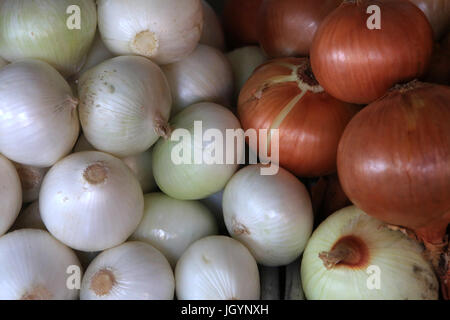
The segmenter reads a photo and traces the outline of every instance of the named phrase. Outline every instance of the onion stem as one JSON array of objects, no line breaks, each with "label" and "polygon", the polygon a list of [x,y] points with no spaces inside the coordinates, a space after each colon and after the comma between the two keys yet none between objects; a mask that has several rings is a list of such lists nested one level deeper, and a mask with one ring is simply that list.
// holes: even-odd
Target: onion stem
[{"label": "onion stem", "polygon": [[318,257],[323,261],[324,265],[327,269],[332,269],[338,265],[345,265],[354,268],[360,268],[364,267],[367,262],[368,258],[368,249],[365,243],[360,239],[354,236],[345,236],[337,241],[333,246],[330,252],[321,252]]}]

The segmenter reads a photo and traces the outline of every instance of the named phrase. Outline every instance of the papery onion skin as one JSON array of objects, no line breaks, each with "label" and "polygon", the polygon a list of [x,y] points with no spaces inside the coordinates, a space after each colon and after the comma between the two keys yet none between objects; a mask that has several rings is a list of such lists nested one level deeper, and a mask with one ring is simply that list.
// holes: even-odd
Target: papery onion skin
[{"label": "papery onion skin", "polygon": [[129,0],[125,1],[119,0],[98,0],[98,4],[99,30],[105,44],[114,55],[140,55],[151,59],[158,64],[167,64],[182,60],[194,50],[200,39],[203,27],[203,13],[201,0]]},{"label": "papery onion skin", "polygon": [[52,165],[71,151],[77,139],[80,127],[76,108],[78,101],[73,95],[70,87],[61,75],[47,63],[37,60],[22,60],[22,61],[9,64],[0,70],[0,152],[13,161],[26,165],[44,168]]},{"label": "papery onion skin", "polygon": [[72,154],[54,165],[47,174],[42,185],[39,199],[41,216],[47,228],[53,236],[72,248],[82,251],[101,251],[123,243],[134,232],[143,216],[143,207],[144,203],[142,190],[137,179],[128,167],[119,159],[104,153],[93,151]]},{"label": "papery onion skin", "polygon": [[172,115],[176,114],[183,109],[195,103],[206,102],[214,102],[226,106],[230,106],[233,92],[233,76],[231,64],[223,53],[212,47],[200,44],[188,57],[178,62],[162,66],[162,69],[168,81],[171,91],[173,100]]},{"label": "papery onion skin", "polygon": [[200,39],[199,43],[214,47],[221,51],[225,51],[225,38],[223,29],[222,24],[213,8],[211,6],[206,0],[202,0],[203,12],[203,17],[204,19],[202,35]]},{"label": "papery onion skin", "polygon": [[158,139],[160,135],[165,135],[166,126],[170,113],[172,100],[169,86],[163,73],[157,65],[144,57],[132,56],[120,56],[106,61],[94,68],[83,74],[78,84],[80,99],[79,113],[84,135],[89,142],[98,150],[110,153],[120,157],[131,156],[148,150]]},{"label": "papery onion skin", "polygon": [[[326,219],[314,232],[308,243],[304,253],[301,268],[301,273],[303,288],[308,300],[411,300],[437,300],[439,295],[437,279],[430,264],[424,256],[423,249],[420,244],[398,231],[389,230],[384,223],[367,215],[355,206],[349,206],[335,213]],[[355,253],[364,255],[360,264],[352,265],[345,260],[327,268],[324,263],[324,253],[329,252],[339,243],[346,241],[350,237],[361,242],[362,248],[354,247]],[[373,279],[379,274],[379,289],[376,289]]]},{"label": "papery onion skin", "polygon": [[[24,59],[38,59],[49,63],[65,76],[69,76],[78,72],[84,63],[88,51],[94,38],[97,22],[97,14],[94,0],[60,0],[56,1],[48,0],[29,1],[25,0],[7,0],[1,2],[0,9],[0,56],[9,61],[16,61]],[[69,7],[74,5],[78,6],[80,23],[75,29],[70,29],[71,18],[76,12],[66,13]]]},{"label": "papery onion skin", "polygon": [[[319,83],[332,96],[343,101],[360,104],[366,104],[374,101],[382,96],[396,83],[409,81],[424,74],[428,67],[430,60],[433,46],[432,29],[423,12],[409,1],[385,0],[362,0],[345,2],[324,19],[315,36],[311,49],[311,61],[312,69]],[[376,5],[380,8],[381,16],[381,29],[369,29],[367,24],[370,16],[366,11],[369,5]]]},{"label": "papery onion skin", "polygon": [[305,56],[309,55],[310,47],[314,36],[323,19],[332,11],[342,3],[342,0],[267,0],[262,3],[258,17],[258,36],[259,42],[262,48],[269,57],[276,58],[282,57]]},{"label": "papery onion skin", "polygon": [[173,272],[167,260],[157,249],[146,243],[135,241],[131,241],[105,251],[99,254],[90,264],[83,278],[80,295],[80,300],[169,300],[173,299],[175,286],[175,282]]},{"label": "papery onion skin", "polygon": [[246,245],[259,264],[271,267],[287,265],[297,259],[303,251],[311,234],[313,225],[313,216],[311,200],[307,190],[303,184],[293,175],[281,167],[276,175],[261,175],[261,165],[250,165],[241,170],[234,175],[225,188],[223,199],[223,209],[225,222],[229,233],[232,237]]},{"label": "papery onion skin", "polygon": [[[73,273],[75,269],[81,270],[80,264],[74,252],[52,237],[48,232],[34,229],[22,229],[10,233],[0,238],[0,299],[5,300],[74,300],[78,298],[79,290],[71,289],[68,285],[68,277]],[[69,274],[67,270],[72,270]]]},{"label": "papery onion skin", "polygon": [[226,0],[223,11],[223,15],[225,32],[228,42],[231,47],[238,47],[246,45],[258,44],[258,27],[257,22],[259,10],[263,0]]},{"label": "papery onion skin", "polygon": [[450,30],[450,2],[446,0],[410,0],[424,12],[432,27],[434,35],[435,40],[441,39],[444,34]]},{"label": "papery onion skin", "polygon": [[[279,149],[281,166],[299,176],[311,177],[329,174],[336,171],[336,153],[340,137],[347,124],[360,108],[354,105],[342,102],[332,97],[321,88],[309,71],[309,61],[305,58],[283,58],[271,60],[258,68],[244,86],[239,96],[238,109],[238,115],[244,129],[279,129]],[[256,151],[259,147],[250,144],[251,149]],[[268,145],[272,141],[267,141],[263,144]]]},{"label": "papery onion skin", "polygon": [[22,205],[22,192],[20,179],[14,166],[7,158],[0,154],[0,201],[1,205],[0,216],[0,236],[7,232],[18,216]]},{"label": "papery onion skin", "polygon": [[258,300],[260,297],[260,278],[257,263],[246,247],[239,242],[231,238],[223,236],[210,236],[197,241],[190,246],[182,256],[177,264],[175,271],[176,285],[176,292],[178,300]]}]

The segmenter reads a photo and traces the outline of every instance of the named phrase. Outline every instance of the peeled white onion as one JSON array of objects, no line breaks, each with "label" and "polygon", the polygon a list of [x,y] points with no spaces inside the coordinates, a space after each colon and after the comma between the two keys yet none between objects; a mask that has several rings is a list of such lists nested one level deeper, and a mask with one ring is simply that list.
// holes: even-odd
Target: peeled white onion
[{"label": "peeled white onion", "polygon": [[11,226],[13,224],[19,213],[22,205],[22,192],[20,180],[14,165],[7,159],[4,156],[0,155],[0,230],[0,235],[4,234]]},{"label": "peeled white onion", "polygon": [[250,77],[256,68],[265,62],[267,58],[263,51],[260,47],[256,46],[247,46],[245,47],[239,48],[227,53],[227,57],[231,63],[232,68],[234,77],[234,85],[235,97],[238,97],[239,93],[246,82]]},{"label": "peeled white onion", "polygon": [[174,199],[162,193],[152,193],[144,196],[144,216],[139,226],[130,239],[149,243],[163,253],[173,267],[187,247],[195,241],[207,236],[217,234],[217,224],[212,214],[204,205],[197,201],[186,201]]},{"label": "peeled white onion", "polygon": [[126,0],[98,0],[98,22],[100,33],[105,44],[115,55],[140,55],[151,59],[159,64],[166,64],[181,60],[193,51],[199,42],[202,33],[203,23],[203,12],[200,0]]},{"label": "peeled white onion", "polygon": [[280,266],[289,264],[299,257],[303,251],[311,234],[313,226],[313,216],[311,200],[306,187],[292,174],[280,167],[277,175],[261,175],[262,165],[250,165],[241,170],[232,177],[225,189],[223,199],[223,208],[225,223],[231,236],[246,245],[252,253],[258,263],[267,266]]},{"label": "peeled white onion", "polygon": [[7,65],[0,70],[0,152],[13,161],[26,165],[45,168],[50,166],[70,152],[74,145],[79,133],[79,122],[76,108],[78,101],[72,94],[71,89],[65,80],[56,70],[46,63],[38,60],[24,60]]},{"label": "peeled white onion", "polygon": [[42,220],[40,213],[39,206],[39,202],[35,201],[27,206],[24,210],[22,210],[17,218],[14,223],[12,230],[25,229],[38,229],[42,230],[47,231],[46,227]]},{"label": "peeled white onion", "polygon": [[190,246],[178,261],[175,272],[176,286],[176,292],[178,300],[256,300],[260,298],[260,281],[258,267],[255,260],[246,247],[237,241],[231,238],[223,236],[210,236],[197,241]]},{"label": "peeled white onion", "polygon": [[52,237],[48,232],[34,229],[23,229],[12,232],[0,237],[0,300],[72,300],[77,299],[79,292],[76,287],[69,286],[71,273],[76,277],[74,270],[79,270],[79,277],[82,276],[79,262],[74,252]]},{"label": "peeled white onion", "polygon": [[49,168],[39,168],[31,166],[21,165],[22,164],[15,163],[16,168],[21,182],[22,190],[22,201],[25,203],[29,203],[34,201],[38,199],[39,195],[40,188],[43,180]]},{"label": "peeled white onion", "polygon": [[233,75],[230,63],[224,54],[217,49],[204,45],[198,45],[194,52],[182,60],[162,67],[170,86],[173,99],[173,103],[172,114],[176,114],[181,110],[195,103],[204,102],[214,102],[229,107],[233,92]]},{"label": "peeled white onion", "polygon": [[79,81],[78,89],[80,98],[79,114],[83,132],[89,142],[98,150],[110,153],[120,157],[124,157],[137,154],[148,150],[160,137],[168,134],[167,122],[170,115],[172,99],[168,83],[161,69],[155,64],[146,58],[134,56],[121,56],[106,61],[84,73]]},{"label": "peeled white onion", "polygon": [[94,38],[97,22],[97,14],[94,0],[60,0],[56,1],[50,0],[5,0],[0,2],[0,56],[9,61],[16,61],[24,59],[38,59],[49,63],[64,75],[69,76],[78,72],[84,63],[88,51]]},{"label": "peeled white onion", "polygon": [[400,232],[391,230],[382,222],[367,215],[355,206],[350,206],[335,213],[326,219],[314,232],[304,252],[301,267],[301,274],[303,286],[307,299],[312,300],[348,299],[353,300],[395,300],[438,299],[439,293],[439,285],[431,265],[424,256],[424,250],[419,243]]},{"label": "peeled white onion", "polygon": [[104,153],[92,151],[72,154],[54,165],[47,174],[42,185],[39,199],[41,216],[48,230],[58,239],[70,247],[82,251],[99,251],[121,244],[134,232],[143,216],[143,193],[138,181],[129,168],[119,159]]},{"label": "peeled white onion", "polygon": [[216,13],[212,7],[204,0],[202,0],[203,12],[204,21],[202,34],[201,36],[200,43],[216,48],[222,51],[225,49],[225,38],[223,28],[221,23]]},{"label": "peeled white onion", "polygon": [[167,260],[157,249],[146,243],[137,242],[128,242],[117,247],[105,251],[95,258],[86,271],[83,279],[80,296],[81,300],[169,300],[173,299],[174,295],[175,282],[173,272]]},{"label": "peeled white onion", "polygon": [[[205,139],[211,141],[203,141],[203,134],[195,134],[194,126],[196,121],[201,124],[204,134],[209,128],[219,132],[226,138],[226,129],[235,130],[241,128],[239,121],[231,111],[224,107],[213,103],[200,103],[191,106],[182,111],[171,120],[172,135],[169,139],[160,139],[153,149],[153,171],[157,184],[162,191],[171,197],[182,200],[196,200],[205,198],[223,189],[228,181],[238,168],[244,154],[243,146],[237,146],[235,151],[227,148],[225,143],[211,139]],[[232,150],[236,158],[228,165],[226,160],[227,152],[230,159]],[[196,165],[194,157],[196,153],[202,156],[201,163]],[[182,137],[177,139],[176,135],[190,132],[190,139]],[[188,158],[182,151],[184,145],[186,150],[191,150],[191,154]],[[223,155],[223,159],[216,162],[212,155]],[[174,160],[175,155],[183,157]]]}]

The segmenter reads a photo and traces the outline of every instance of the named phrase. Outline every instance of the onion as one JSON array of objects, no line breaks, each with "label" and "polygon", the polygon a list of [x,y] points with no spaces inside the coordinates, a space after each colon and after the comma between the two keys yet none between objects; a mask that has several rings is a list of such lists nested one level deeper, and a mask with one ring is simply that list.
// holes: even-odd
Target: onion
[{"label": "onion", "polygon": [[368,216],[358,208],[351,206],[337,212],[325,220],[314,232],[304,252],[301,268],[301,274],[303,286],[307,299],[312,300],[332,300],[336,299],[369,300],[381,299],[388,300],[412,300],[424,299],[436,300],[438,296],[438,283],[431,266],[423,255],[423,250],[417,242],[410,239],[400,232],[390,230],[380,221]]},{"label": "onion", "polygon": [[[414,5],[408,1],[386,0],[353,0],[345,2],[324,20],[314,38],[311,49],[311,59],[312,69],[318,81],[327,92],[338,99],[348,102],[364,104],[369,103],[381,97],[396,83],[411,80],[420,76],[427,70],[430,60],[433,44],[431,27],[423,13]],[[376,13],[366,14],[370,5],[378,6],[380,13],[380,29],[369,29],[370,23]]]},{"label": "onion", "polygon": [[42,230],[47,231],[46,227],[41,218],[39,208],[39,201],[34,201],[25,208],[19,215],[15,221],[12,230],[27,229],[38,229]]},{"label": "onion", "polygon": [[83,132],[87,139],[96,149],[122,157],[130,156],[146,151],[158,140],[159,136],[167,135],[167,121],[170,115],[171,103],[170,90],[165,77],[160,68],[149,60],[142,57],[132,56],[121,56],[106,61],[84,73],[79,82],[80,106],[79,112]]},{"label": "onion", "polygon": [[430,66],[427,72],[423,78],[427,82],[429,82],[446,85],[450,85],[450,32],[445,39],[440,43],[436,43],[433,53]]},{"label": "onion", "polygon": [[178,300],[257,300],[260,296],[260,284],[258,268],[254,259],[250,253],[241,243],[228,237],[222,236],[210,236],[197,241],[189,247],[180,259],[176,267],[175,273],[176,283],[176,292]]},{"label": "onion", "polygon": [[22,191],[19,177],[13,164],[8,159],[1,155],[0,156],[0,201],[1,205],[0,218],[0,235],[3,235],[12,226],[20,211],[22,203]]},{"label": "onion", "polygon": [[201,0],[129,0],[125,1],[119,0],[98,0],[98,22],[100,33],[105,44],[111,52],[117,55],[139,55],[147,57],[159,64],[166,64],[181,60],[192,52],[198,44],[202,33],[203,23],[203,13]]},{"label": "onion", "polygon": [[139,226],[130,239],[149,243],[163,253],[173,267],[190,244],[206,236],[217,234],[217,224],[212,214],[204,205],[197,201],[189,201],[177,200],[161,193],[152,193],[144,196],[144,216]]},{"label": "onion", "polygon": [[223,30],[221,22],[213,8],[204,0],[202,0],[204,22],[200,43],[210,46],[222,51],[225,49],[225,39]]},{"label": "onion", "polygon": [[128,242],[117,247],[105,251],[95,258],[88,268],[83,278],[80,296],[81,300],[166,300],[173,299],[175,284],[174,276],[171,268],[165,257],[157,250],[148,244],[140,242]]},{"label": "onion", "polygon": [[[345,127],[352,117],[359,109],[355,106],[339,101],[327,94],[317,82],[311,72],[308,59],[287,58],[271,60],[257,69],[245,85],[239,97],[238,108],[239,118],[245,130],[251,129],[279,129],[279,161],[282,166],[298,176],[319,176],[328,174],[336,171],[336,153],[340,137]],[[266,146],[266,150],[259,150],[259,154],[270,154],[271,137],[269,133],[266,141],[259,141],[259,145]],[[250,148],[256,151],[259,147],[250,141]]]},{"label": "onion", "polygon": [[0,238],[0,300],[72,300],[77,299],[79,291],[68,286],[70,274],[68,272],[69,268],[78,268],[80,271],[80,265],[75,253],[55,239],[47,232],[41,230],[23,229],[8,234]]},{"label": "onion", "polygon": [[70,247],[82,251],[100,251],[121,244],[133,233],[142,218],[144,201],[141,187],[129,168],[120,160],[110,155],[99,152],[92,151],[72,154],[53,166],[47,174],[42,185],[40,195],[40,206],[41,216],[48,230],[58,239]]},{"label": "onion", "polygon": [[25,203],[29,203],[34,201],[38,199],[39,195],[40,188],[45,175],[49,168],[40,168],[29,166],[27,166],[16,163],[15,166],[21,182],[22,192],[22,201]]},{"label": "onion", "polygon": [[[211,138],[204,138],[203,133],[210,129],[221,133],[222,137],[226,138],[226,129],[238,131],[237,137],[243,137],[243,134],[239,134],[240,124],[238,120],[231,111],[219,105],[212,103],[198,103],[185,109],[172,119],[171,124],[173,131],[171,139],[161,139],[153,149],[153,170],[155,179],[160,189],[169,196],[182,200],[196,200],[205,198],[223,189],[242,161],[243,149],[238,145],[234,150],[230,150],[225,142]],[[231,164],[227,160],[234,152],[234,160]],[[201,159],[196,159],[196,154],[200,155]],[[174,160],[174,155],[181,158]]]},{"label": "onion", "polygon": [[310,47],[314,36],[318,28],[325,17],[342,3],[342,0],[265,0],[261,6],[258,17],[259,37],[258,35],[259,42],[264,51],[271,57],[281,57],[304,56],[309,55]]},{"label": "onion", "polygon": [[216,219],[217,224],[218,226],[219,234],[226,234],[227,230],[225,225],[222,207],[223,198],[223,194],[224,190],[222,190],[208,197],[201,200],[200,200],[202,204],[203,204],[212,212]]},{"label": "onion", "polygon": [[447,32],[449,31],[450,25],[450,2],[447,0],[409,0],[420,8],[424,12],[430,23],[432,27],[435,39],[438,40]]},{"label": "onion", "polygon": [[246,45],[257,44],[258,42],[258,32],[257,21],[259,9],[263,1],[264,0],[227,0],[223,10],[223,14],[225,33],[229,44],[233,47],[238,47]]},{"label": "onion", "polygon": [[246,82],[250,77],[256,68],[268,59],[260,48],[261,47],[253,46],[249,46],[245,47],[239,48],[227,54],[227,56],[231,63],[234,76],[234,80],[235,96],[238,97],[240,91]]},{"label": "onion", "polygon": [[26,165],[40,167],[49,167],[70,152],[74,145],[79,133],[79,123],[76,108],[78,102],[73,96],[70,87],[58,72],[46,63],[36,60],[26,60],[10,64],[0,70],[0,152],[13,161]]},{"label": "onion", "polygon": [[226,186],[223,198],[223,209],[225,222],[230,235],[247,246],[257,261],[264,266],[280,266],[289,264],[300,256],[312,231],[313,223],[313,215],[311,201],[307,190],[299,180],[281,167],[276,175],[261,175],[261,165],[250,165],[236,173]]},{"label": "onion", "polygon": [[[371,104],[362,111],[350,122],[343,135],[338,152],[338,172],[343,189],[352,202],[368,214],[387,223],[413,230],[431,252],[433,264],[439,271],[443,266],[439,266],[440,254],[446,243],[444,239],[447,227],[450,222],[450,126],[450,111],[448,103],[450,99],[450,87],[416,82],[396,87],[383,98]],[[444,292],[449,288],[443,285]]]},{"label": "onion", "polygon": [[[50,64],[64,75],[69,76],[78,72],[84,63],[89,49],[94,38],[97,22],[96,6],[93,0],[36,0],[32,1],[26,0],[3,0],[0,5],[0,56],[9,61],[15,61],[32,58],[42,60]],[[76,5],[79,10],[68,11]],[[76,19],[80,20],[77,26]]]},{"label": "onion", "polygon": [[193,53],[181,61],[171,64],[162,67],[170,86],[173,99],[172,115],[192,104],[202,102],[213,102],[227,106],[231,105],[230,101],[233,91],[233,75],[231,66],[225,55],[216,49],[205,45],[199,45]]}]

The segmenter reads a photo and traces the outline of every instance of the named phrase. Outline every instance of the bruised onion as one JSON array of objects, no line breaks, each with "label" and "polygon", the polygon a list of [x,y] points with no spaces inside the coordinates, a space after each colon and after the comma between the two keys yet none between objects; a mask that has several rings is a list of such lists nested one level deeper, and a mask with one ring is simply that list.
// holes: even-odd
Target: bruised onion
[{"label": "bruised onion", "polygon": [[342,0],[266,0],[261,6],[258,18],[259,36],[259,42],[265,52],[271,57],[305,56],[309,54],[310,47],[314,36],[322,20],[332,11],[339,6]]},{"label": "bruised onion", "polygon": [[[343,101],[364,104],[369,103],[381,97],[390,88],[397,83],[411,80],[420,76],[427,70],[432,52],[433,40],[431,27],[424,14],[414,5],[408,1],[386,0],[354,0],[345,2],[324,20],[316,34],[311,47],[311,62],[313,71],[318,81],[329,94]],[[373,14],[368,14],[371,10],[375,10]],[[378,7],[369,7],[373,5]]]},{"label": "bruised onion", "polygon": [[445,246],[444,239],[447,227],[450,222],[450,93],[450,87],[417,82],[413,82],[406,85],[398,86],[392,90],[383,98],[371,104],[360,112],[349,124],[344,133],[338,149],[338,174],[344,190],[352,202],[368,214],[390,224],[407,228],[413,230],[429,249],[435,266],[439,263],[440,250]]},{"label": "bruised onion", "polygon": [[450,2],[447,0],[409,0],[412,2],[422,10],[428,19],[432,27],[435,39],[438,40],[449,30],[450,24]]},{"label": "bruised onion", "polygon": [[[238,114],[245,131],[250,128],[259,130],[264,129],[279,129],[279,157],[281,166],[300,176],[319,176],[334,172],[336,168],[336,153],[340,137],[346,125],[357,111],[359,107],[339,101],[327,94],[317,82],[311,72],[308,58],[285,58],[270,61],[257,69],[242,89],[238,104]],[[271,141],[271,137],[269,133],[263,145],[267,146],[267,155]],[[257,145],[249,145],[253,150],[257,150]]]}]

